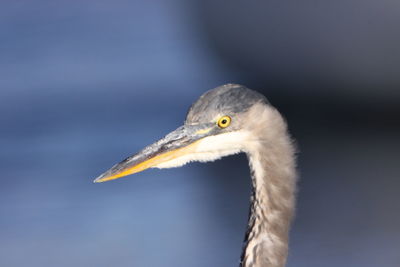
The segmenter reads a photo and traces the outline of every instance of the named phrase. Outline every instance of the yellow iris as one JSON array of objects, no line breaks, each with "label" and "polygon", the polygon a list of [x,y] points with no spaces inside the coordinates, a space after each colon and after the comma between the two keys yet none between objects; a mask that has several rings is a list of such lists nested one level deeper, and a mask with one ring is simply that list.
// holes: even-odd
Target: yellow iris
[{"label": "yellow iris", "polygon": [[218,120],[217,125],[221,128],[225,128],[229,126],[231,122],[231,118],[228,116],[224,116],[222,117]]}]

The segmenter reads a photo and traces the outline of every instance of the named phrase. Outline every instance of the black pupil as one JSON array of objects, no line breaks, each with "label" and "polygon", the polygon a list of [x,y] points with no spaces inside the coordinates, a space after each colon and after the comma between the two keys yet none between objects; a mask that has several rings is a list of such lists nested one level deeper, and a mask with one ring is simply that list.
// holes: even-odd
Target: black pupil
[{"label": "black pupil", "polygon": [[226,124],[227,122],[226,118],[225,120],[224,118],[221,122],[222,124]]}]

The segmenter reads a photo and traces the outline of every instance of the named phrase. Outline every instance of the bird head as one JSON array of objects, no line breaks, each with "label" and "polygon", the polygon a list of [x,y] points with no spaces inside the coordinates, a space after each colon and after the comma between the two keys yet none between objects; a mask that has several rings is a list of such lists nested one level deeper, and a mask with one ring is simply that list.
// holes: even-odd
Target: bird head
[{"label": "bird head", "polygon": [[246,150],[246,142],[251,139],[250,135],[252,124],[247,122],[257,120],[257,114],[252,114],[253,118],[249,118],[249,109],[257,104],[266,106],[268,102],[265,97],[257,92],[240,85],[232,84],[228,84],[216,88],[206,92],[193,104],[189,110],[184,124],[164,137],[160,140],[146,147],[136,154],[115,165],[110,169],[95,179],[95,182],[102,182],[115,179],[145,170],[149,168],[165,168],[178,167],[193,161],[199,161],[203,162],[216,160],[224,156],[235,154]]}]

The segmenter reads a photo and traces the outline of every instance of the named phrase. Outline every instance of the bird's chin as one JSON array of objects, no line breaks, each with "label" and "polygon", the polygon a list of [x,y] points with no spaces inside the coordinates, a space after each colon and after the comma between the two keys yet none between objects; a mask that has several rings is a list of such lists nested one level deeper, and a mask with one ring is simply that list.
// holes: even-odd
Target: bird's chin
[{"label": "bird's chin", "polygon": [[153,168],[157,168],[161,169],[168,168],[180,167],[188,163],[193,162],[208,162],[217,160],[225,156],[233,155],[242,152],[241,150],[228,150],[226,151],[218,151],[217,153],[213,152],[201,152],[189,155],[187,155],[155,165]]},{"label": "bird's chin", "polygon": [[179,156],[167,161],[165,161],[153,166],[153,168],[168,168],[179,167],[191,162],[208,162],[212,161],[217,160],[223,157],[240,153],[246,150],[244,145],[249,138],[248,134],[245,132],[228,132],[213,136],[209,136],[201,139],[190,145],[191,148],[189,153],[184,153]]}]

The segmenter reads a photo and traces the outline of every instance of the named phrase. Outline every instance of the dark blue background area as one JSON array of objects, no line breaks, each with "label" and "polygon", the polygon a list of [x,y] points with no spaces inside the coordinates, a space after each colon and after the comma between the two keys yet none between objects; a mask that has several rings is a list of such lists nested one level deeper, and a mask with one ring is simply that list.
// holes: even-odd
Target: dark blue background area
[{"label": "dark blue background area", "polygon": [[400,106],[400,36],[397,31],[400,21],[400,4],[395,1],[337,1],[333,2],[263,1],[246,2],[232,1],[229,5],[220,1],[1,1],[0,9],[0,266],[152,266],[237,267],[247,222],[250,187],[249,171],[245,155],[237,155],[207,164],[193,163],[177,169],[160,170],[154,169],[108,183],[93,184],[92,180],[114,164],[158,139],[182,124],[189,105],[207,90],[228,82],[240,83],[262,92],[287,118],[291,132],[299,147],[298,161],[300,175],[297,214],[292,228],[288,266],[400,266],[400,230],[399,124]]}]

